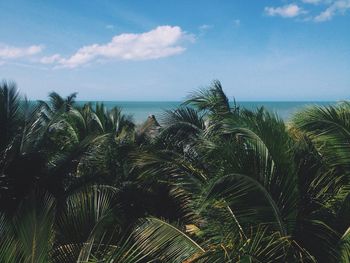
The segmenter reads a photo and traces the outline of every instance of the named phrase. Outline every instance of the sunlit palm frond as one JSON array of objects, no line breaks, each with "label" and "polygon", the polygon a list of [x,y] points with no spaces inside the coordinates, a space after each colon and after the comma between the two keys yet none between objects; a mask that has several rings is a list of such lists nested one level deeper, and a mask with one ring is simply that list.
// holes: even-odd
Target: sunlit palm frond
[{"label": "sunlit palm frond", "polygon": [[14,231],[18,244],[18,252],[23,258],[23,262],[32,262],[45,263],[50,261],[50,254],[53,244],[54,233],[53,229],[54,217],[54,201],[51,197],[46,195],[39,200],[33,197],[34,199],[24,202],[17,214],[13,222]]},{"label": "sunlit palm frond", "polygon": [[339,251],[339,262],[344,263],[349,263],[350,261],[350,228],[348,228],[343,235],[340,240]]},{"label": "sunlit palm frond", "polygon": [[192,94],[189,99],[184,103],[190,104],[202,111],[205,110],[209,111],[215,114],[221,115],[225,115],[231,112],[229,101],[223,90],[221,83],[216,79],[209,88],[201,90]]},{"label": "sunlit palm frond", "polygon": [[318,107],[316,106],[307,108],[295,115],[294,120],[295,126],[305,132],[316,144],[319,150],[327,160],[328,164],[331,168],[344,167],[346,173],[350,172],[350,103],[345,102],[335,106]]},{"label": "sunlit palm frond", "polygon": [[133,234],[137,247],[138,247],[153,257],[166,262],[171,260],[173,262],[182,262],[196,257],[203,253],[205,250],[187,234],[176,227],[166,222],[156,218],[146,218],[141,225],[136,228]]}]

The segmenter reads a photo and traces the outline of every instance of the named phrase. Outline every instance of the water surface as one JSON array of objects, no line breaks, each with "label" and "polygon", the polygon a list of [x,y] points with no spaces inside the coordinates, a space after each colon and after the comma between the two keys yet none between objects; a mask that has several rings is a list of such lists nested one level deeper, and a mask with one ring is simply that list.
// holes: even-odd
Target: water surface
[{"label": "water surface", "polygon": [[[131,115],[136,123],[141,123],[146,120],[149,115],[155,115],[157,119],[160,119],[165,110],[169,110],[174,109],[180,106],[182,102],[176,101],[109,101],[103,101],[103,102],[107,108],[111,108],[115,106],[121,107],[124,113]],[[273,112],[278,114],[284,120],[288,121],[293,114],[299,110],[305,107],[312,105],[317,105],[322,106],[327,105],[334,104],[334,102],[316,101],[243,101],[241,102],[237,102],[237,105],[253,110],[259,107],[263,106],[267,109]],[[77,102],[80,104],[86,103],[82,101]]]}]

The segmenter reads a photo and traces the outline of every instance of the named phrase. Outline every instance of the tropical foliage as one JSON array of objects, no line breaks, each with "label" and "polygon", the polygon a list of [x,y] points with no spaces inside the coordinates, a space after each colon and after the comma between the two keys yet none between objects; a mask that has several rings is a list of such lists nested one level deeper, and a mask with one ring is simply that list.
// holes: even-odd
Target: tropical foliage
[{"label": "tropical foliage", "polygon": [[346,102],[326,107],[311,106],[298,112],[287,124],[275,114],[261,108],[249,110],[230,103],[219,82],[215,80],[209,88],[196,92],[178,109],[165,112],[159,125],[152,116],[144,125],[137,125],[117,107],[109,109],[101,103],[77,104],[75,92],[64,99],[56,93],[50,93],[48,101],[29,102],[19,93],[14,83],[4,81],[0,86],[0,262],[120,262],[124,263],[145,262],[242,262],[350,262],[350,103]]}]

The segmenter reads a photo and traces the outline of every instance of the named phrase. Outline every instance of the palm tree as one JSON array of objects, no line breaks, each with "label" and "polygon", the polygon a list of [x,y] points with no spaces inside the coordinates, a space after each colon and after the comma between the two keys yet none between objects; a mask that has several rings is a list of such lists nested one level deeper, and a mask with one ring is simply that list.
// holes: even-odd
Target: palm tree
[{"label": "palm tree", "polygon": [[39,108],[20,96],[15,84],[10,82],[3,82],[0,86],[0,127],[1,132],[0,141],[0,204],[0,210],[5,210],[10,211],[17,208],[16,207],[26,195],[45,175],[44,167],[46,162],[45,155],[37,148],[42,139],[39,128],[40,120],[38,120]]},{"label": "palm tree", "polygon": [[175,227],[162,220],[151,217],[140,220],[131,228],[123,229],[119,223],[120,217],[117,195],[118,189],[108,186],[92,186],[79,191],[69,197],[64,210],[58,211],[55,207],[55,200],[47,194],[36,193],[23,203],[13,216],[9,218],[5,215],[0,216],[0,233],[2,237],[0,241],[0,262],[117,262],[156,262],[160,259],[174,260],[178,262],[187,257],[191,257],[204,250],[194,241]]},{"label": "palm tree", "polygon": [[[349,179],[349,167],[350,153],[349,149],[350,137],[350,124],[349,120],[350,112],[350,105],[347,101],[334,106],[321,107],[313,106],[299,112],[294,118],[294,126],[298,129],[302,136],[306,137],[307,142],[311,147],[309,146],[314,162],[315,177],[309,179],[306,183],[310,185],[310,189],[308,198],[312,198],[318,202],[313,202],[313,206],[319,207],[319,214],[309,215],[313,217],[317,216],[323,219],[323,232],[328,232],[328,234],[334,241],[330,240],[329,243],[336,247],[326,246],[328,250],[334,249],[334,254],[338,254],[340,258],[344,259],[343,262],[348,262],[349,258],[349,250],[343,248],[350,246],[348,234],[350,216],[349,211],[349,200],[350,196]],[[316,250],[315,244],[306,237],[305,239],[309,246]],[[315,228],[313,232],[319,230]],[[339,250],[339,245],[341,248],[340,253]]]},{"label": "palm tree", "polygon": [[231,105],[219,81],[215,81],[208,89],[194,93],[180,108],[165,112],[157,132],[149,139],[140,139],[141,132],[119,108],[108,109],[102,104],[80,106],[74,103],[76,93],[64,99],[56,93],[50,93],[50,103],[39,102],[36,108],[23,101],[12,84],[2,83],[1,94],[0,124],[5,136],[1,136],[1,159],[0,200],[3,205],[0,217],[0,262],[11,262],[219,262],[349,262],[350,256],[350,207],[349,182],[350,104],[346,102],[335,106],[313,107],[300,111],[288,126],[277,116],[262,108],[250,110]]},{"label": "palm tree", "polygon": [[[340,179],[346,177],[346,160],[342,166],[335,165],[341,175],[339,180],[331,184],[330,176],[335,167],[330,167],[320,158],[321,154],[317,152],[318,145],[306,135],[295,138],[296,134],[303,133],[299,127],[289,130],[285,126],[282,120],[262,108],[255,111],[243,110],[231,110],[220,85],[216,82],[208,91],[202,91],[187,102],[206,112],[205,118],[210,122],[198,129],[196,118],[176,118],[180,109],[168,115],[168,121],[163,132],[172,138],[172,145],[184,143],[186,136],[175,136],[181,134],[181,129],[191,128],[197,136],[189,138],[185,144],[195,156],[200,156],[200,161],[196,158],[189,158],[184,152],[173,147],[169,148],[169,144],[155,145],[162,148],[140,154],[136,162],[161,180],[172,180],[173,184],[189,191],[196,202],[191,206],[198,207],[207,225],[197,226],[202,234],[209,230],[207,240],[214,236],[212,245],[223,246],[240,242],[229,237],[237,232],[248,241],[248,232],[258,236],[260,224],[268,235],[278,235],[284,240],[288,240],[288,248],[283,254],[284,261],[296,261],[299,253],[305,260],[321,262],[338,262],[340,257],[347,258],[347,235],[348,223],[343,224],[341,231],[337,230],[336,222],[345,215],[339,215],[348,209],[336,200],[347,197],[346,183]],[[330,141],[336,141],[338,147],[345,147],[347,140],[339,142],[339,131],[343,137],[344,130],[340,124],[331,128],[336,137]],[[339,117],[345,119],[350,111],[342,106]],[[229,216],[235,225],[228,230],[223,222],[230,226]],[[343,161],[346,154],[342,152],[336,158]],[[212,207],[226,208],[225,212],[221,213]],[[214,214],[219,215],[216,223],[208,224],[215,218]],[[330,136],[327,132],[317,130],[320,134]],[[328,155],[334,160],[330,146]],[[325,139],[321,147],[325,147]],[[304,116],[314,116],[308,113]],[[320,120],[319,116],[313,120]]]}]

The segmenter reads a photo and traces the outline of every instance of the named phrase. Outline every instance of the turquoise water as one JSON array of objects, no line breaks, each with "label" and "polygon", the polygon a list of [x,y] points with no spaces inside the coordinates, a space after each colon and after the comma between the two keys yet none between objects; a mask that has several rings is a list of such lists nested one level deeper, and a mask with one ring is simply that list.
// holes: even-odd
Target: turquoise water
[{"label": "turquoise water", "polygon": [[[107,108],[111,108],[115,106],[121,107],[124,113],[131,115],[136,123],[141,123],[145,121],[149,115],[155,115],[157,119],[160,119],[165,110],[174,109],[181,105],[181,102],[171,101],[163,102],[157,101],[153,102],[149,101],[103,101]],[[306,107],[310,105],[327,105],[334,104],[334,102],[313,102],[297,101],[293,102],[289,101],[270,101],[266,102],[262,101],[245,101],[241,102],[237,102],[238,105],[249,109],[255,109],[259,107],[263,106],[269,110],[278,114],[284,120],[288,121],[293,114],[294,113],[302,108]],[[85,102],[80,101],[79,104],[83,104]]]}]

